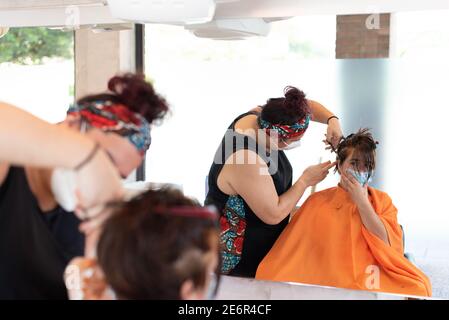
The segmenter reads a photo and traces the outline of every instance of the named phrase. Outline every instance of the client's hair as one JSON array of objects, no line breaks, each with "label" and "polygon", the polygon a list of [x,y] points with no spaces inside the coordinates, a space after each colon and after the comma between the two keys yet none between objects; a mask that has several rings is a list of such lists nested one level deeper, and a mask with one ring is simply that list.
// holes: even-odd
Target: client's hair
[{"label": "client's hair", "polygon": [[[346,137],[342,139],[338,146],[336,150],[337,158],[337,165],[334,171],[338,171],[338,163],[342,164],[347,158],[352,150],[354,150],[354,152],[359,158],[363,160],[364,165],[371,176],[376,166],[376,150],[378,142],[374,140],[372,135],[367,128],[362,128],[364,129],[359,129],[359,131]],[[360,171],[358,167],[356,169]],[[357,164],[358,166],[361,164]]]},{"label": "client's hair", "polygon": [[187,280],[191,280],[195,288],[205,287],[208,268],[204,255],[212,250],[217,252],[218,261],[220,261],[217,218],[213,213],[203,208],[195,201],[186,197],[179,191],[173,189],[165,188],[161,190],[150,190],[119,206],[112,217],[105,223],[97,248],[98,263],[104,273],[106,281],[111,287],[119,299],[181,299],[180,292],[182,284]]}]

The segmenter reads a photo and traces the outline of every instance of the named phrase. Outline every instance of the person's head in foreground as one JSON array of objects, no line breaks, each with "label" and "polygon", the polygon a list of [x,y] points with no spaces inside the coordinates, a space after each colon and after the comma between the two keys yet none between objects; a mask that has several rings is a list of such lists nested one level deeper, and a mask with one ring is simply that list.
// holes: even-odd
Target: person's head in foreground
[{"label": "person's head in foreground", "polygon": [[141,164],[143,158],[151,143],[151,124],[164,118],[170,108],[164,98],[157,93],[151,83],[147,82],[143,74],[136,74],[128,73],[112,77],[107,83],[109,92],[86,96],[80,99],[68,110],[66,119],[63,124],[85,133],[99,144],[108,154],[122,176],[126,177]]},{"label": "person's head in foreground", "polygon": [[[66,119],[59,125],[81,132],[94,141],[95,145],[88,157],[75,170],[76,171],[95,156],[98,150],[102,150],[107,154],[122,178],[126,178],[131,172],[140,166],[151,143],[151,128],[152,124],[164,118],[169,111],[169,107],[165,99],[158,94],[150,83],[145,80],[144,75],[129,73],[115,76],[108,81],[109,92],[82,97],[68,110]],[[50,178],[51,191],[56,202],[64,209],[70,212],[75,210],[78,199],[74,193],[75,185],[74,170],[55,168],[51,173]]]},{"label": "person's head in foreground", "polygon": [[362,129],[342,140],[336,151],[338,164],[337,168],[341,176],[339,186],[331,188],[312,194],[295,214],[291,221],[258,267],[256,278],[265,280],[288,281],[361,290],[385,292],[416,296],[431,296],[431,284],[426,275],[404,257],[403,233],[397,219],[397,210],[390,197],[386,193],[368,186],[376,166],[376,150],[377,144],[368,129]]},{"label": "person's head in foreground", "polygon": [[[66,270],[66,284],[72,299],[180,299],[184,300],[209,298],[216,293],[219,279],[217,279],[220,261],[219,250],[219,233],[216,213],[200,206],[194,201],[186,197],[179,191],[167,188],[158,191],[150,190],[119,206],[103,226],[97,248],[97,260],[75,259]],[[79,289],[73,281],[80,278],[75,275],[81,275],[81,290],[72,290]]]}]

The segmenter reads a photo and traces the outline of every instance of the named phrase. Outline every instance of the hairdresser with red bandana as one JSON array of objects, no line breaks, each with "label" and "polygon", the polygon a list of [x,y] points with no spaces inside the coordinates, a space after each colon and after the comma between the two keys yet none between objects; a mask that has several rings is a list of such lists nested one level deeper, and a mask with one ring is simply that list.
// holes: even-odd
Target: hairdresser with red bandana
[{"label": "hairdresser with red bandana", "polygon": [[298,146],[309,125],[311,120],[328,125],[325,143],[330,147],[336,147],[343,135],[338,118],[319,103],[306,99],[303,92],[293,87],[286,87],[284,97],[269,99],[265,105],[254,109],[237,117],[228,129],[218,149],[209,173],[208,182],[209,189],[205,203],[216,206],[220,213],[222,264],[222,273],[235,276],[254,277],[259,263],[268,252],[288,222],[290,215],[308,187],[314,186],[325,178],[335,163],[328,162],[308,167],[296,182],[292,183],[292,167],[283,151]]},{"label": "hairdresser with red bandana", "polygon": [[[85,243],[85,234],[89,235],[106,216],[103,206],[106,201],[120,199],[123,194],[120,177],[126,177],[141,164],[145,153],[151,142],[150,125],[154,120],[161,119],[169,109],[165,100],[156,93],[151,85],[145,81],[143,75],[126,74],[114,77],[108,83],[109,93],[89,96],[82,99],[69,109],[66,119],[58,125],[48,124],[10,105],[0,104],[0,151],[0,299],[68,299],[63,278],[64,269],[72,258],[84,255]],[[14,133],[6,139],[7,132]]]}]

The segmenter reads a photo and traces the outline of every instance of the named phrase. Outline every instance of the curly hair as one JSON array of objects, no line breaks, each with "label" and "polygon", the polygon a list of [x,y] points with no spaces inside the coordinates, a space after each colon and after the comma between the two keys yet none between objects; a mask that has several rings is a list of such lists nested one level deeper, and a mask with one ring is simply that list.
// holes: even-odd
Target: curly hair
[{"label": "curly hair", "polygon": [[[369,177],[372,175],[376,167],[376,151],[378,142],[374,140],[369,128],[361,128],[355,133],[348,135],[347,137],[342,139],[336,149],[337,159],[337,165],[335,168],[335,173],[339,168],[339,164],[342,164],[347,158],[352,150],[363,160],[364,165],[369,173]],[[360,171],[359,166],[361,164],[357,164],[357,170]]]},{"label": "curly hair", "polygon": [[125,74],[112,77],[108,82],[108,88],[112,93],[106,93],[86,96],[78,100],[77,103],[81,105],[97,101],[109,101],[115,103],[120,103],[128,107],[132,111],[142,115],[149,123],[153,123],[154,121],[163,119],[169,111],[169,108],[168,104],[164,98],[156,92],[151,83],[147,82],[144,75],[142,74],[125,73]]},{"label": "curly hair", "polygon": [[272,98],[268,100],[264,106],[262,106],[261,118],[273,124],[291,125],[298,122],[306,117],[311,112],[304,92],[295,87],[287,86],[284,90],[284,97],[278,98]]}]

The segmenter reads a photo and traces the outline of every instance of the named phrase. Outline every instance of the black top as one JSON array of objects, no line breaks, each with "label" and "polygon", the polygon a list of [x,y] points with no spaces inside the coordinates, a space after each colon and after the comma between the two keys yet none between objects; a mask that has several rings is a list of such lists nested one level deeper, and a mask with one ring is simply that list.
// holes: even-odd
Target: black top
[{"label": "black top", "polygon": [[[250,114],[258,115],[258,112],[249,112],[239,116],[229,127],[218,149],[213,163],[210,169],[208,180],[208,191],[205,202],[206,205],[214,205],[220,212],[221,239],[222,251],[222,273],[231,275],[245,277],[254,277],[259,264],[268,252],[287,224],[289,218],[287,217],[277,225],[268,225],[259,219],[240,196],[230,196],[224,193],[218,188],[217,179],[227,159],[235,152],[242,149],[254,151],[266,162],[269,168],[277,162],[277,169],[270,173],[278,195],[284,194],[292,185],[292,167],[284,152],[280,151],[268,155],[264,147],[259,148],[255,140],[249,136],[236,133],[234,126],[237,121]],[[225,148],[225,141],[231,142],[231,147]]]},{"label": "black top", "polygon": [[76,256],[83,255],[84,247],[84,236],[78,231],[79,221],[73,213],[65,212],[60,206],[49,212],[42,212],[39,207],[37,201],[30,188],[23,168],[11,167],[5,180],[0,187],[0,299],[67,299],[67,292],[63,279],[63,273],[69,261]]}]

